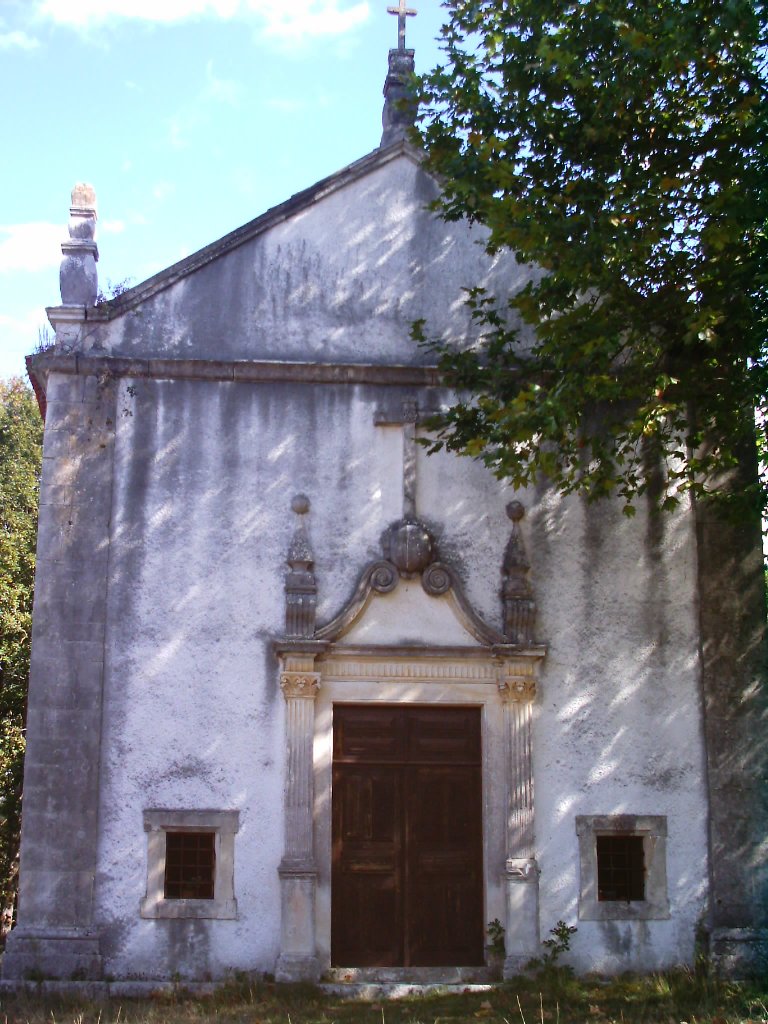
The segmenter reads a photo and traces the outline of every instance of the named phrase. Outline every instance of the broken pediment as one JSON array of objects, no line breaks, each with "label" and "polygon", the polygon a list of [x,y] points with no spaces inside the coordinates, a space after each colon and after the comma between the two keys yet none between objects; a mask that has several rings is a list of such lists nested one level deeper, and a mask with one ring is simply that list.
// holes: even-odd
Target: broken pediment
[{"label": "broken pediment", "polygon": [[[299,495],[291,505],[300,519],[288,556],[290,571],[286,579],[286,642],[378,646],[461,648],[536,647],[531,638],[535,607],[529,587],[522,574],[528,571],[518,525],[523,511],[518,502],[510,505],[513,534],[503,567],[504,584],[502,598],[506,631],[502,632],[490,625],[472,608],[452,567],[440,561],[436,541],[426,525],[414,515],[407,515],[388,526],[382,539],[382,558],[369,563],[363,570],[351,598],[331,621],[319,627],[315,623],[316,593],[313,560],[303,519],[310,506],[307,498]],[[511,561],[520,581],[517,587],[509,588]],[[517,614],[511,614],[511,602],[523,602]]]}]

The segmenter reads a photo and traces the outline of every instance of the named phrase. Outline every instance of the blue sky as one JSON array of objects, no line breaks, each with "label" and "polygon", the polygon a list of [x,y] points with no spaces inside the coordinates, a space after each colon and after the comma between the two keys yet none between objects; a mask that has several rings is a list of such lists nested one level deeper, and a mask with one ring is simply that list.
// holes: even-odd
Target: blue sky
[{"label": "blue sky", "polygon": [[[382,96],[388,49],[397,45],[397,18],[388,14],[384,0],[0,0],[0,87],[3,141],[0,162],[0,378],[24,374],[23,357],[36,346],[39,327],[47,323],[43,307],[59,302],[58,271],[72,185],[85,180],[97,188],[100,286],[129,279],[134,285],[375,148],[380,141]],[[444,13],[438,0],[415,0],[418,16],[408,19],[408,46],[415,47],[417,70],[425,71],[440,59],[436,40]]]}]

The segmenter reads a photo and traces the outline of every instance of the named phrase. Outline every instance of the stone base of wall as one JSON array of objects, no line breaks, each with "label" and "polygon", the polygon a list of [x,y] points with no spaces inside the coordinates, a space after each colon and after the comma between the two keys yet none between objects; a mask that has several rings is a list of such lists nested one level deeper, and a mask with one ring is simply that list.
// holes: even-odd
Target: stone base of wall
[{"label": "stone base of wall", "polygon": [[102,979],[103,967],[98,936],[79,933],[27,932],[17,929],[9,933],[2,962],[2,978],[7,980],[30,981],[42,981],[46,979],[58,979],[68,981],[91,981]]},{"label": "stone base of wall", "polygon": [[315,956],[308,955],[282,954],[278,959],[275,972],[275,980],[279,982],[317,982],[321,974],[319,959]]},{"label": "stone base of wall", "polygon": [[744,979],[768,975],[768,930],[762,929],[720,928],[713,931],[710,938],[710,954],[717,971],[723,976],[735,979]]}]

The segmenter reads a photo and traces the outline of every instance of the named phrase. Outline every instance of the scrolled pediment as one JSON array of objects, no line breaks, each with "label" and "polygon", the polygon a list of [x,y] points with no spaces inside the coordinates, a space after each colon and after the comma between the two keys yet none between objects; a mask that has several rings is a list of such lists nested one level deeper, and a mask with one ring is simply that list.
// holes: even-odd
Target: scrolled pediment
[{"label": "scrolled pediment", "polygon": [[[536,658],[544,657],[544,648],[534,643],[531,634],[535,608],[526,575],[528,567],[518,528],[522,506],[515,502],[509,507],[514,531],[502,566],[504,631],[492,626],[473,608],[453,567],[440,559],[437,542],[425,523],[412,514],[390,524],[382,538],[382,557],[369,562],[361,572],[350,598],[331,620],[317,627],[315,620],[316,589],[311,551],[302,521],[299,525],[288,558],[291,569],[286,581],[286,640],[289,644],[314,643],[326,648],[334,647],[446,651],[450,649],[482,652],[494,658],[524,651]],[[308,510],[309,500],[300,495],[294,502],[294,511],[302,518]]]}]

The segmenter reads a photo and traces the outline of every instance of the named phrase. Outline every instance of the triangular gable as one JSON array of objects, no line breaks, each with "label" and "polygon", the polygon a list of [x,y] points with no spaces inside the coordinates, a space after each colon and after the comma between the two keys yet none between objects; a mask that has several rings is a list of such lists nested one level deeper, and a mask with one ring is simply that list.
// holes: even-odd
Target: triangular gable
[{"label": "triangular gable", "polygon": [[[489,257],[484,248],[485,229],[462,222],[444,222],[428,207],[439,195],[438,183],[422,169],[419,151],[402,142],[363,158],[106,304],[82,309],[87,324],[67,343],[71,351],[135,359],[207,360],[227,363],[266,360],[294,363],[374,363],[380,365],[424,365],[432,358],[409,337],[414,320],[427,319],[431,331],[446,340],[464,341],[473,329],[463,290],[468,284],[485,286],[500,296],[528,275],[509,254]],[[53,325],[72,317],[69,307],[52,307],[48,312]]]}]

